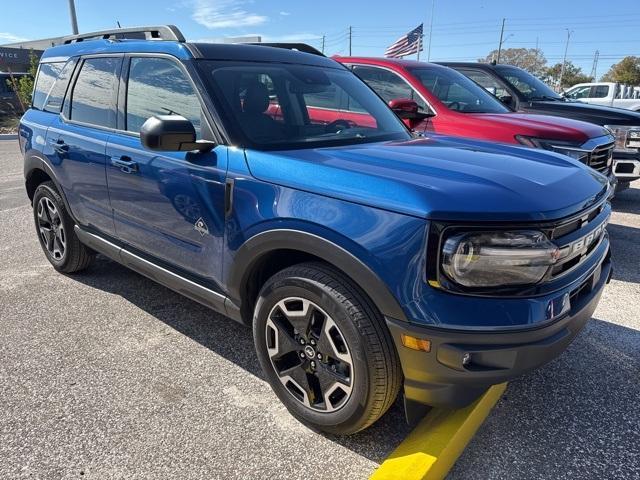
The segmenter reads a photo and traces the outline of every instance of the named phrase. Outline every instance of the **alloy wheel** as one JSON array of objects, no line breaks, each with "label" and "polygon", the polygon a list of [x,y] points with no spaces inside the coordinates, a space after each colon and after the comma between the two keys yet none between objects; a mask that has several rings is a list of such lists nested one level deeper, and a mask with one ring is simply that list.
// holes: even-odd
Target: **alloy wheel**
[{"label": "alloy wheel", "polygon": [[66,248],[66,233],[58,209],[49,197],[42,197],[38,203],[37,212],[38,230],[44,245],[51,258],[58,261],[63,259]]},{"label": "alloy wheel", "polygon": [[266,339],[268,356],[279,379],[292,396],[305,406],[313,410],[326,413],[336,411],[346,404],[351,395],[354,378],[354,370],[352,357],[344,335],[331,317],[316,304],[306,299],[297,297],[288,297],[278,302],[269,313],[266,324]]}]

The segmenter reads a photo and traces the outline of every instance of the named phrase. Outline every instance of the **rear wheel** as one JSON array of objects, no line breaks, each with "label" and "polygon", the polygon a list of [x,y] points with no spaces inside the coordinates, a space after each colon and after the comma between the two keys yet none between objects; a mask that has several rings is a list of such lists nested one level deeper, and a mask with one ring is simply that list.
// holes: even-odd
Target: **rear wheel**
[{"label": "rear wheel", "polygon": [[363,429],[375,422],[389,407],[397,396],[401,379],[399,363],[391,338],[380,314],[365,295],[344,275],[322,264],[309,263],[290,267],[278,273],[266,282],[259,295],[254,314],[254,337],[259,360],[269,382],[276,393],[292,414],[301,421],[315,428],[334,434],[351,434]]},{"label": "rear wheel", "polygon": [[93,252],[81,243],[73,231],[74,223],[67,211],[63,201],[52,182],[45,182],[37,187],[33,199],[33,210],[36,229],[41,246],[47,258],[56,270],[67,273],[79,271],[87,267],[93,258]]}]

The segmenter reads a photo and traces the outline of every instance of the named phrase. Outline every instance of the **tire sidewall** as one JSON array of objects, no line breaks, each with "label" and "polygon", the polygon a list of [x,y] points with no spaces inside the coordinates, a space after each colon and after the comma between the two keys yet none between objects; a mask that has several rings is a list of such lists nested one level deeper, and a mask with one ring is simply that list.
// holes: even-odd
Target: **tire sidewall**
[{"label": "tire sidewall", "polygon": [[[326,431],[350,430],[356,427],[367,411],[370,400],[370,375],[366,351],[363,340],[355,324],[351,321],[346,308],[337,301],[332,291],[320,283],[304,277],[283,277],[267,283],[260,294],[255,307],[253,324],[254,340],[258,358],[266,377],[276,394],[292,415],[304,423],[313,427],[317,426]],[[327,413],[314,411],[306,407],[293,397],[281,382],[272,365],[266,349],[266,319],[277,302],[288,297],[299,297],[312,301],[325,311],[334,321],[342,333],[350,350],[353,362],[353,385],[351,395],[346,404],[336,411]]]},{"label": "tire sidewall", "polygon": [[[37,236],[42,249],[50,263],[53,265],[56,270],[63,270],[70,259],[70,249],[72,248],[73,230],[74,225],[66,211],[65,206],[61,199],[60,195],[50,186],[46,184],[40,184],[36,190],[33,199],[33,213]],[[48,251],[40,233],[37,210],[40,201],[44,196],[54,203],[59,215],[65,232],[66,242],[64,254],[60,260],[53,258]]]}]

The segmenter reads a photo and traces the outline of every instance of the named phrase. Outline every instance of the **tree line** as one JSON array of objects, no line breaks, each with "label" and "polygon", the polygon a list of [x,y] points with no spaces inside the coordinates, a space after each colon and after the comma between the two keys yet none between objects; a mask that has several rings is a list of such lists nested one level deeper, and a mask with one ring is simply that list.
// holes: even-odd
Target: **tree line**
[{"label": "tree line", "polygon": [[[557,88],[563,63],[557,63],[548,67],[547,61],[541,49],[537,48],[508,48],[501,51],[500,56],[500,63],[515,65],[526,70]],[[612,65],[608,72],[601,77],[599,81],[615,82],[633,85],[640,85],[640,57],[632,56],[627,56],[617,63]],[[578,83],[595,82],[593,77],[584,73],[581,68],[570,61],[566,61],[561,88],[568,88]],[[478,61],[488,63],[497,58],[497,50],[493,50],[486,57],[478,59]]]}]

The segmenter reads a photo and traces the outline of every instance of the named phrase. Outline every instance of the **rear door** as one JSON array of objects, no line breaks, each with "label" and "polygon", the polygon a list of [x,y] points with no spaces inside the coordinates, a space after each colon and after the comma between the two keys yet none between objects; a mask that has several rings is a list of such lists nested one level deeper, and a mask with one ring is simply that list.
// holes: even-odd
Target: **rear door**
[{"label": "rear door", "polygon": [[224,227],[225,180],[227,165],[226,146],[218,146],[208,153],[190,152],[155,152],[144,149],[140,142],[139,129],[150,116],[174,114],[182,115],[193,123],[199,139],[210,135],[200,96],[185,66],[170,56],[130,55],[125,59],[119,104],[121,111],[118,130],[110,137],[106,151],[108,160],[107,177],[117,237],[138,251],[178,270],[216,281],[220,278]]},{"label": "rear door", "polygon": [[[49,157],[56,170],[75,218],[82,224],[113,236],[114,229],[106,182],[106,149],[107,141],[116,124],[116,112],[118,85],[118,78],[122,62],[122,55],[111,55],[82,58],[74,76],[61,113],[52,124],[47,133],[47,149],[52,153]],[[51,92],[48,103],[57,109],[56,98]]]}]

